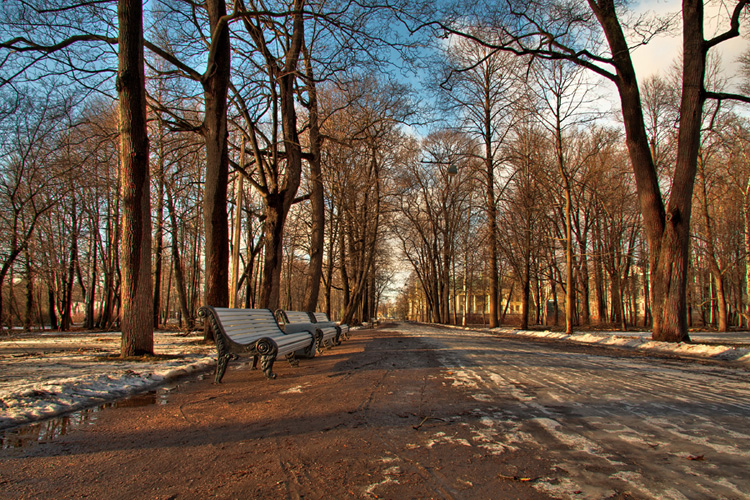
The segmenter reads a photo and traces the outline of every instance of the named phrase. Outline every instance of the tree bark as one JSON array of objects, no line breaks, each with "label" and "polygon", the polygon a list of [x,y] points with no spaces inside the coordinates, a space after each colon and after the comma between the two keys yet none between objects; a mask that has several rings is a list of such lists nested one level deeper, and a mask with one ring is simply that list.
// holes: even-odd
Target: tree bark
[{"label": "tree bark", "polygon": [[309,51],[303,46],[303,53],[306,65],[306,84],[308,96],[310,153],[311,157],[308,161],[310,168],[311,193],[310,204],[312,220],[312,229],[310,245],[309,279],[303,310],[308,311],[316,311],[323,268],[324,232],[325,227],[324,194],[321,165],[321,152],[322,140],[319,121],[317,91],[311,57]]},{"label": "tree bark", "polygon": [[495,194],[494,185],[495,181],[494,168],[494,160],[492,154],[492,145],[490,137],[490,126],[489,108],[487,114],[485,146],[486,191],[488,244],[489,258],[489,327],[492,328],[499,326],[498,310],[499,298],[499,280],[498,257],[498,248],[496,226],[497,228],[497,207],[495,201]]},{"label": "tree bark", "polygon": [[[91,234],[89,249],[90,260],[89,265],[88,285],[85,300],[85,310],[83,327],[86,329],[93,329],[95,321],[94,317],[95,313],[94,309],[95,305],[97,289],[98,259],[98,249],[96,237]],[[98,224],[93,223],[92,228],[98,229]]]},{"label": "tree bark", "polygon": [[154,270],[153,311],[153,325],[155,329],[158,329],[160,322],[161,282],[162,272],[163,242],[163,222],[164,200],[164,164],[165,160],[163,126],[159,124],[159,137],[157,165],[158,165],[157,180],[157,197],[155,238],[156,242]]},{"label": "tree bark", "polygon": [[[229,304],[230,309],[237,307],[237,297],[238,291],[240,251],[242,224],[242,209],[244,194],[244,176],[241,172],[237,172],[237,176],[235,182],[235,202],[234,229],[232,251],[232,261]],[[243,139],[241,147],[240,160],[240,164],[243,164],[245,156],[245,144]]]},{"label": "tree bark", "polygon": [[172,229],[171,244],[171,250],[173,261],[180,313],[185,322],[184,327],[185,331],[191,331],[194,326],[193,316],[188,307],[187,293],[179,247],[179,230],[171,189],[168,185],[166,189],[167,199],[167,207]]},{"label": "tree bark", "polygon": [[649,243],[652,294],[653,340],[679,342],[688,340],[686,294],[689,233],[693,189],[696,171],[703,103],[706,50],[703,34],[703,0],[684,0],[682,4],[683,22],[683,75],[677,157],[670,199],[666,207],[663,202],[655,166],[645,128],[638,86],[629,49],[615,10],[615,2],[589,0],[589,4],[599,20],[609,44],[617,74],[615,81],[620,97],[628,148],[636,179],[638,194]]},{"label": "tree bark", "polygon": [[147,133],[145,78],[144,72],[142,2],[138,0],[118,0],[119,33],[118,38],[118,66],[117,87],[119,100],[122,215],[122,290],[121,294],[122,330],[121,353],[123,357],[153,354],[153,306],[151,268],[151,239],[149,161],[149,143]]},{"label": "tree bark", "polygon": [[31,253],[27,245],[25,253],[25,257],[26,285],[26,299],[24,321],[24,331],[29,332],[31,328],[34,305],[34,271],[32,265]]},{"label": "tree bark", "polygon": [[[209,57],[208,67],[202,82],[204,91],[205,113],[202,129],[206,148],[206,171],[204,191],[205,269],[205,282],[204,299],[205,305],[227,307],[229,300],[228,270],[229,266],[229,246],[227,208],[228,168],[229,164],[227,116],[227,100],[231,62],[229,30],[227,25],[219,23],[227,13],[224,0],[207,0],[206,5],[212,37],[211,50],[214,58]],[[206,328],[206,340],[212,340],[212,329]]]}]

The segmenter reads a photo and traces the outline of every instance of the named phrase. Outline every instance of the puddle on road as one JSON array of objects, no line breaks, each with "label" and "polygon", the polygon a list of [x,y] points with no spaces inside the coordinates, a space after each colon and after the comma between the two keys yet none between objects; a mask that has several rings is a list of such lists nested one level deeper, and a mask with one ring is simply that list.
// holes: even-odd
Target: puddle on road
[{"label": "puddle on road", "polygon": [[129,408],[144,407],[154,405],[166,405],[170,395],[186,383],[197,380],[202,380],[206,377],[202,374],[197,377],[150,391],[133,395],[126,398],[86,408],[32,423],[0,431],[0,450],[25,447],[40,443],[52,441],[76,429],[95,423],[101,411],[111,408]]}]

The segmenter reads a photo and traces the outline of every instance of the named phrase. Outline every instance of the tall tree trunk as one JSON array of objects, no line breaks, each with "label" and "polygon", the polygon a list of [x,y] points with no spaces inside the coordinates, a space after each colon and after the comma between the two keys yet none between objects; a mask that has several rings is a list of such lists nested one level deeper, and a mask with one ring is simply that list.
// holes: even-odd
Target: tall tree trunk
[{"label": "tall tree trunk", "polygon": [[638,86],[629,48],[615,11],[615,2],[595,2],[589,0],[589,4],[603,27],[617,72],[617,84],[626,132],[626,141],[635,175],[639,199],[649,242],[650,268],[652,288],[653,340],[678,342],[688,340],[686,296],[689,232],[693,192],[700,138],[704,92],[705,61],[707,48],[703,34],[703,0],[682,0],[683,29],[683,68],[677,155],[670,199],[665,208],[659,185],[658,178],[645,128]]},{"label": "tall tree trunk", "polygon": [[157,162],[157,198],[155,239],[156,247],[154,256],[155,260],[154,267],[153,311],[153,325],[155,329],[158,329],[160,322],[161,283],[162,273],[163,241],[163,222],[164,200],[164,167],[165,159],[163,127],[160,123],[158,127],[159,133],[158,155]]},{"label": "tall tree trunk", "polygon": [[494,168],[494,160],[492,156],[492,146],[489,136],[489,121],[486,126],[486,131],[487,137],[485,147],[486,191],[488,244],[489,260],[489,327],[492,328],[499,326],[498,312],[499,296],[498,248],[496,226],[497,228],[497,207],[495,201],[495,194],[494,185],[495,181]]},{"label": "tall tree trunk", "polygon": [[[342,217],[341,224],[341,232],[339,240],[340,262],[340,271],[343,293],[343,303],[345,308],[351,301],[351,290],[348,267],[348,253],[346,250],[346,235],[352,233],[344,228],[348,225],[348,221],[344,222],[345,215],[341,214],[340,217]],[[352,318],[348,318],[349,322]]]},{"label": "tall tree trunk", "polygon": [[[229,30],[225,18],[227,12],[224,0],[207,0],[206,5],[212,37],[208,65],[203,82],[205,113],[202,131],[205,140],[206,168],[204,191],[205,279],[204,299],[205,305],[225,307],[229,304],[229,238],[227,208],[227,194],[229,175],[229,168],[227,114],[227,97],[230,78],[231,59]],[[205,331],[206,340],[212,340],[212,330],[208,327]]]},{"label": "tall tree trunk", "polygon": [[274,193],[266,193],[266,218],[265,222],[266,238],[263,289],[261,295],[261,306],[273,309],[278,308],[280,297],[280,279],[282,263],[282,245],[284,229],[288,213],[296,196],[301,181],[302,161],[302,153],[297,126],[295,87],[299,58],[304,40],[304,26],[303,11],[305,0],[294,0],[293,10],[291,14],[293,27],[288,40],[283,67],[279,67],[279,62],[270,54],[262,35],[256,27],[250,26],[251,35],[259,49],[263,52],[269,66],[273,66],[274,83],[278,84],[280,108],[286,166],[283,187]]},{"label": "tall tree trunk", "polygon": [[72,202],[71,215],[71,240],[68,258],[68,267],[65,278],[63,288],[62,318],[60,327],[61,331],[69,331],[72,325],[72,304],[73,300],[72,295],[75,276],[75,271],[78,255],[78,234],[79,236],[77,201],[74,195]]},{"label": "tall tree trunk", "polygon": [[122,330],[121,353],[123,357],[153,354],[153,306],[151,270],[151,240],[149,162],[149,143],[147,133],[146,98],[143,50],[143,33],[142,2],[138,0],[118,0],[119,33],[118,38],[119,61],[117,83],[119,102],[120,125],[121,193],[123,202],[122,219],[122,283],[121,294]]},{"label": "tall tree trunk", "polygon": [[[95,307],[97,288],[98,260],[98,247],[96,239],[92,234],[90,239],[89,252],[90,257],[88,281],[88,285],[85,298],[85,308],[83,328],[88,329],[93,329],[95,321]],[[93,223],[91,228],[98,228],[98,223]]]},{"label": "tall tree trunk", "polygon": [[27,244],[25,255],[26,285],[26,303],[24,319],[24,331],[30,331],[33,317],[34,305],[34,272],[32,264],[31,252]]},{"label": "tall tree trunk", "polygon": [[530,231],[526,231],[526,239],[524,251],[524,260],[523,264],[524,274],[522,277],[522,302],[521,321],[520,328],[523,330],[527,330],[529,326],[531,281],[531,242]]},{"label": "tall tree trunk", "polygon": [[728,324],[727,303],[725,285],[724,270],[717,253],[714,241],[713,221],[709,212],[707,184],[704,171],[704,165],[701,165],[700,171],[698,175],[699,183],[699,187],[697,195],[700,199],[700,215],[702,215],[705,231],[706,257],[716,291],[716,306],[718,310],[718,323],[717,328],[719,332],[724,332],[728,331]]},{"label": "tall tree trunk", "polygon": [[[242,209],[244,193],[244,176],[241,172],[237,172],[237,176],[235,182],[235,209],[233,234],[232,257],[231,279],[230,284],[229,307],[234,309],[237,305],[237,301],[239,274],[240,248],[242,227]],[[245,154],[245,144],[243,139],[241,147],[240,164],[244,166]]]},{"label": "tall tree trunk", "polygon": [[581,287],[581,309],[582,313],[581,318],[581,323],[589,326],[591,322],[590,307],[590,302],[589,269],[587,253],[587,236],[585,236],[578,242],[579,246],[580,262],[579,268],[580,270],[579,274],[580,278],[579,280]]},{"label": "tall tree trunk", "polygon": [[658,257],[653,283],[654,317],[654,340],[675,341],[688,341],[686,294],[692,202],[700,140],[700,134],[704,98],[703,91],[706,58],[703,34],[703,0],[684,0],[683,5],[683,79],[676,164],[671,196],[666,208],[660,245],[654,254]]},{"label": "tall tree trunk", "polygon": [[264,214],[265,242],[265,249],[263,275],[263,286],[260,298],[260,306],[274,310],[279,308],[281,285],[281,272],[283,260],[283,232],[288,212],[285,208],[283,195],[272,195],[266,197]]},{"label": "tall tree trunk", "polygon": [[335,260],[334,256],[336,243],[336,232],[334,228],[335,220],[335,207],[332,205],[329,212],[329,218],[331,225],[331,230],[328,240],[327,251],[327,259],[324,280],[324,312],[331,318],[331,295],[333,283],[333,275]]},{"label": "tall tree trunk", "polygon": [[306,66],[306,85],[308,96],[309,122],[309,136],[311,157],[308,161],[310,168],[311,193],[310,204],[312,219],[312,229],[310,245],[309,279],[303,310],[316,312],[323,267],[325,217],[324,196],[324,190],[321,166],[321,154],[322,140],[319,121],[317,91],[311,56],[307,47],[303,46],[302,50]]},{"label": "tall tree trunk", "polygon": [[188,304],[187,292],[183,270],[179,245],[179,230],[171,188],[168,185],[166,189],[167,199],[167,207],[172,230],[171,241],[171,250],[177,290],[179,308],[181,317],[185,322],[184,327],[185,331],[191,331],[194,326],[193,316],[190,311]]}]

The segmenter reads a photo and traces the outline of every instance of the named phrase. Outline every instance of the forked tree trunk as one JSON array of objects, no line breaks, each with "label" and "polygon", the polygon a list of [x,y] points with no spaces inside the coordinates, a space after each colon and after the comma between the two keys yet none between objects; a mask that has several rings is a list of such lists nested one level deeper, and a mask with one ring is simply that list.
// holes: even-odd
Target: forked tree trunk
[{"label": "forked tree trunk", "polygon": [[119,33],[118,38],[118,68],[117,85],[119,101],[122,214],[122,290],[121,294],[122,328],[121,357],[153,354],[153,307],[151,269],[151,245],[149,159],[149,145],[147,133],[145,81],[143,51],[142,1],[138,0],[118,0]]},{"label": "forked tree trunk", "polygon": [[651,284],[652,288],[653,340],[679,342],[688,340],[686,294],[690,221],[692,206],[692,197],[696,171],[704,97],[704,78],[707,47],[703,35],[703,0],[682,0],[683,28],[683,75],[677,156],[670,198],[665,208],[658,182],[658,178],[645,128],[638,86],[629,48],[617,16],[614,2],[588,1],[604,30],[617,72],[616,82],[620,97],[628,148],[635,175],[640,204],[649,243]]},{"label": "forked tree trunk", "polygon": [[297,126],[296,99],[296,83],[299,58],[304,40],[304,26],[303,11],[305,0],[294,0],[293,10],[290,14],[293,26],[287,40],[288,45],[284,55],[283,68],[279,66],[280,61],[273,56],[269,50],[262,31],[256,25],[245,23],[258,49],[265,57],[272,81],[278,88],[285,158],[285,177],[282,188],[264,194],[266,220],[264,222],[265,236],[265,255],[263,275],[263,286],[260,296],[260,306],[275,309],[279,306],[282,257],[282,245],[284,229],[288,213],[294,201],[301,181],[302,161],[302,153]]}]

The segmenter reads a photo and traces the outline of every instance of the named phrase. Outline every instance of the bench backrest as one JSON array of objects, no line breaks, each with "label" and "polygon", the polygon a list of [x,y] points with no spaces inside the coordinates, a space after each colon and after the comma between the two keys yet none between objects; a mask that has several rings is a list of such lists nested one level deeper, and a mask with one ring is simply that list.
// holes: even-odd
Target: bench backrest
[{"label": "bench backrest", "polygon": [[271,309],[244,309],[222,308],[213,308],[216,318],[227,337],[237,343],[245,344],[256,338],[283,336],[283,332],[279,327]]},{"label": "bench backrest", "polygon": [[299,323],[311,323],[312,319],[308,313],[303,311],[281,311],[281,315],[283,319],[286,324]]},{"label": "bench backrest", "polygon": [[313,314],[316,322],[319,323],[331,323],[331,320],[330,320],[325,312],[315,312],[311,314]]}]

